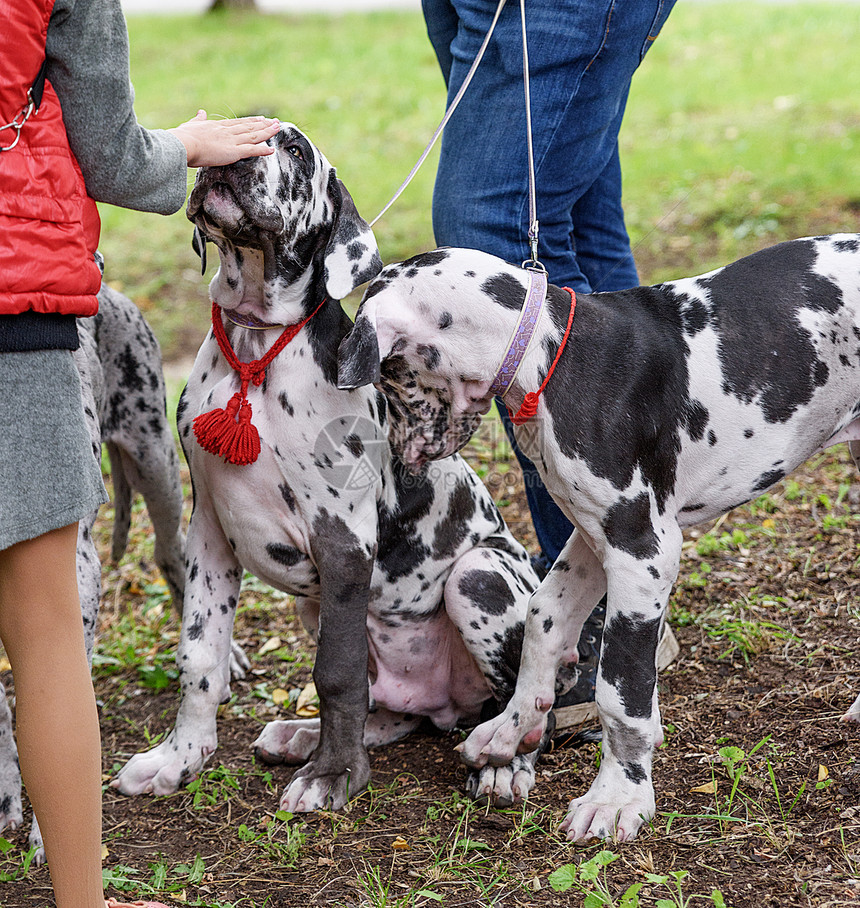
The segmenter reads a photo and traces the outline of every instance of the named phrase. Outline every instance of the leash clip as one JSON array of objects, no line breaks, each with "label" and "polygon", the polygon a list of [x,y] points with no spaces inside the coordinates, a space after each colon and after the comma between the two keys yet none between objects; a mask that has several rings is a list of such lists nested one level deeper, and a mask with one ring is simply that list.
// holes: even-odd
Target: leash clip
[{"label": "leash clip", "polygon": [[531,258],[522,262],[522,268],[531,272],[546,275],[548,270],[540,261],[537,254],[538,246],[538,223],[536,219],[533,226],[529,231],[529,242],[531,253]]}]

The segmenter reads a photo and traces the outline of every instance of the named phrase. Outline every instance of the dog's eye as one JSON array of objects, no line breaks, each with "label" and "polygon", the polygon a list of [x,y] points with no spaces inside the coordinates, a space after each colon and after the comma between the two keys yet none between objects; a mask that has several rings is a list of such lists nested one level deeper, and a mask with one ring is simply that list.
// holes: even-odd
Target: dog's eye
[{"label": "dog's eye", "polygon": [[287,152],[298,159],[303,160],[303,155],[301,149],[296,145],[291,145],[287,147]]}]

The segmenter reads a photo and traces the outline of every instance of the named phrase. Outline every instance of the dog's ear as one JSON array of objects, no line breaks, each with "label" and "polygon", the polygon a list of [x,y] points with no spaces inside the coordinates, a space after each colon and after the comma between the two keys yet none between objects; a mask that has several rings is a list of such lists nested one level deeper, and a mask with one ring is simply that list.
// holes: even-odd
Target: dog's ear
[{"label": "dog's ear", "polygon": [[371,319],[359,312],[354,327],[344,338],[339,347],[337,360],[338,368],[338,389],[349,390],[380,381],[381,356],[375,327]]},{"label": "dog's ear", "polygon": [[207,237],[195,224],[192,239],[192,248],[199,257],[201,261],[201,274],[205,275],[207,264],[207,255],[206,251]]},{"label": "dog's ear", "polygon": [[340,300],[344,298],[357,287],[376,276],[382,268],[382,262],[372,229],[360,216],[347,189],[332,170],[329,180],[328,192],[335,208],[335,217],[324,255],[326,291],[331,299]]}]

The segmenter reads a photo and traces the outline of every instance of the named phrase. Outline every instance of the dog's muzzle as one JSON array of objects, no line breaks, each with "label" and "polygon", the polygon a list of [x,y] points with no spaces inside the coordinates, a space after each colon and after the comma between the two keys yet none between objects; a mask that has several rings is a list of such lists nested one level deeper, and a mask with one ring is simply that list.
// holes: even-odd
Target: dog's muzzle
[{"label": "dog's muzzle", "polygon": [[220,229],[228,236],[238,236],[249,233],[281,234],[285,228],[284,217],[268,193],[254,193],[250,190],[261,182],[265,183],[265,177],[254,161],[240,161],[235,164],[222,167],[205,167],[200,169],[186,208],[186,216],[205,231],[207,227]]}]

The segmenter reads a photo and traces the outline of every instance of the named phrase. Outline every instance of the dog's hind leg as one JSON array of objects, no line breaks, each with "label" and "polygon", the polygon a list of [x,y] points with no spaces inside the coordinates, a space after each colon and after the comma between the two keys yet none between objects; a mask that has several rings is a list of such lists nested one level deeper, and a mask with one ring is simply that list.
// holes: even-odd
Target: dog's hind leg
[{"label": "dog's hind leg", "polygon": [[[511,552],[504,546],[494,547],[491,539],[484,545],[469,550],[457,561],[445,587],[444,599],[447,614],[456,627],[469,653],[478,665],[496,700],[484,705],[503,710],[514,693],[521,654],[524,628],[529,599],[538,585],[538,579],[524,553]],[[508,764],[470,769],[466,782],[466,791],[473,800],[490,803],[497,807],[507,807],[525,800],[535,783],[535,766],[542,747],[538,747],[526,754],[517,754]]]},{"label": "dog's hind leg", "polygon": [[531,751],[538,745],[546,730],[548,715],[560,686],[568,683],[578,660],[578,641],[584,621],[606,590],[606,578],[602,567],[582,534],[577,531],[572,536],[547,576],[529,602],[525,625],[521,661],[514,694],[504,711],[497,717],[478,726],[460,747],[462,759],[471,767],[500,766],[510,762],[516,754]]},{"label": "dog's hind leg", "polygon": [[11,711],[8,704],[4,686],[0,681],[0,829],[14,829],[21,825],[23,818],[21,794],[21,779],[18,763],[17,750],[13,734]]},{"label": "dog's hind leg", "polygon": [[111,475],[113,490],[114,518],[112,531],[111,552],[111,558],[114,563],[118,562],[126,551],[130,529],[133,495],[133,490],[126,477],[124,469],[121,451],[114,441],[107,440],[106,446],[111,467]]}]

